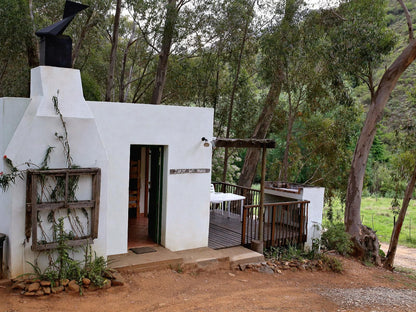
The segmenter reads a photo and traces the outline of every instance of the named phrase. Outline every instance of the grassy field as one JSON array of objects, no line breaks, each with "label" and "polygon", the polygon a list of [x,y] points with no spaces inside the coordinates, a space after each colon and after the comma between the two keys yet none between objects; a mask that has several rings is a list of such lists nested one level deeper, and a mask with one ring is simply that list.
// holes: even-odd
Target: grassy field
[{"label": "grassy field", "polygon": [[[363,197],[361,207],[361,217],[363,224],[367,225],[375,230],[378,236],[380,241],[389,243],[393,227],[394,215],[391,206],[392,198]],[[404,223],[401,232],[398,244],[410,247],[416,247],[416,201],[411,201],[409,205]],[[334,217],[339,220],[343,220],[343,212],[340,202],[336,201],[334,204]],[[325,215],[323,219],[327,219]],[[326,207],[325,212],[328,211]]]}]

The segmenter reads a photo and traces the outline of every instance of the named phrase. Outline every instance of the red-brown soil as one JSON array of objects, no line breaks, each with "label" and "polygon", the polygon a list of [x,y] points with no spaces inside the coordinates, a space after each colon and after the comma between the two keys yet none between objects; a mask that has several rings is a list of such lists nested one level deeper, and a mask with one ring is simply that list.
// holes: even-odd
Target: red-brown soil
[{"label": "red-brown soil", "polygon": [[[416,303],[406,299],[396,301],[398,294],[406,293],[416,299],[416,280],[398,273],[392,273],[379,268],[367,267],[354,260],[344,259],[344,272],[340,274],[331,272],[285,271],[281,274],[272,274],[244,271],[221,270],[208,272],[187,272],[179,273],[173,270],[154,271],[141,273],[133,272],[124,272],[125,286],[115,287],[105,290],[86,292],[83,296],[73,293],[64,293],[36,298],[23,296],[6,286],[0,286],[0,312],[49,311],[167,311],[316,311],[416,311]],[[333,290],[347,297],[347,293],[355,290],[363,292],[355,302],[348,302],[337,297],[332,292]],[[375,289],[384,293],[375,295],[370,291]],[[396,298],[390,302],[387,298]]]}]

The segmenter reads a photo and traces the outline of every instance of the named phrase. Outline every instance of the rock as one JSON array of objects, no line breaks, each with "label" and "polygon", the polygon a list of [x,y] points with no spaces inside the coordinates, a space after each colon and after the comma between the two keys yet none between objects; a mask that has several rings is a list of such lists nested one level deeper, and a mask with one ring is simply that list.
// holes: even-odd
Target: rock
[{"label": "rock", "polygon": [[111,281],[111,286],[123,286],[125,283],[124,279],[121,274],[117,272],[113,272],[112,275],[113,277]]},{"label": "rock", "polygon": [[98,287],[94,284],[90,284],[89,286],[88,284],[88,290],[90,291],[94,291],[100,288]]},{"label": "rock", "polygon": [[24,295],[27,296],[35,296],[35,292],[25,292]]},{"label": "rock", "polygon": [[36,291],[35,295],[38,296],[43,296],[45,294],[43,290],[44,289],[38,289],[40,290]]},{"label": "rock", "polygon": [[52,294],[51,293],[51,288],[49,287],[44,287],[43,290],[46,295]]},{"label": "rock", "polygon": [[26,284],[23,282],[16,282],[12,285],[12,289],[17,289],[24,290],[26,288]]},{"label": "rock", "polygon": [[232,277],[235,277],[235,274],[229,272],[228,275]]},{"label": "rock", "polygon": [[52,287],[51,290],[52,293],[56,294],[61,292],[64,291],[64,286],[60,285],[62,286],[54,287]]},{"label": "rock", "polygon": [[115,272],[107,270],[106,270],[103,275],[105,278],[110,279],[114,279],[114,274]]},{"label": "rock", "polygon": [[267,266],[263,266],[261,267],[260,267],[258,271],[262,273],[270,274],[274,274],[274,270],[271,268]]},{"label": "rock", "polygon": [[67,286],[69,290],[75,292],[79,292],[80,288],[78,284],[77,284],[75,280],[71,280],[68,284],[68,286]]},{"label": "rock", "polygon": [[64,286],[64,287],[68,286],[68,285],[70,281],[67,279],[63,279],[60,281],[60,285]]},{"label": "rock", "polygon": [[83,278],[82,280],[82,284],[85,285],[90,285],[91,284],[91,280],[87,278]]},{"label": "rock", "polygon": [[124,285],[124,281],[122,278],[121,280],[116,278],[116,279],[111,280],[111,286],[122,286]]},{"label": "rock", "polygon": [[28,284],[27,287],[27,292],[35,292],[39,290],[40,288],[40,283],[38,282],[34,282],[36,283]]},{"label": "rock", "polygon": [[51,285],[51,282],[49,281],[40,281],[40,285],[43,287],[46,287]]},{"label": "rock", "polygon": [[26,277],[24,276],[20,276],[18,277],[17,277],[11,280],[13,284],[14,283],[26,282]]}]

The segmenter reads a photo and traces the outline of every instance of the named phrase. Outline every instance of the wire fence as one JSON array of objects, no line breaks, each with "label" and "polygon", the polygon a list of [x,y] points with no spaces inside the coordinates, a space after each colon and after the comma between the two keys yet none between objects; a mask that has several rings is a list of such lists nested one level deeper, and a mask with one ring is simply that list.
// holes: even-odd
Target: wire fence
[{"label": "wire fence", "polygon": [[[395,224],[397,220],[397,216],[386,215],[380,214],[373,214],[369,215],[361,216],[362,223],[376,231],[378,237],[380,241],[386,242],[390,242],[392,232]],[[399,244],[404,244],[410,247],[416,247],[416,224],[412,224],[416,221],[416,219],[406,215],[401,231],[399,239]]]}]

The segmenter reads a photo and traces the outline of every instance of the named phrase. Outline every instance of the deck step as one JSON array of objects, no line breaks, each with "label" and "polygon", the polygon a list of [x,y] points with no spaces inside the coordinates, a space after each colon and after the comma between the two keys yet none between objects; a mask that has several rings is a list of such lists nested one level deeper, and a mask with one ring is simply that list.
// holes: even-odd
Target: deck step
[{"label": "deck step", "polygon": [[141,254],[136,254],[132,252],[121,255],[109,256],[110,265],[109,266],[123,272],[130,271],[140,272],[170,268],[174,270],[183,270],[190,271],[194,270],[201,271],[211,271],[221,269],[232,269],[237,268],[241,264],[256,263],[263,262],[264,258],[262,254],[252,251],[241,246],[215,250],[207,247],[174,252],[162,247],[154,247],[156,252]]},{"label": "deck step", "polygon": [[110,256],[109,255],[108,259],[110,263],[109,266],[120,271],[130,271],[141,272],[155,270],[159,270],[168,268],[175,269],[180,268],[183,263],[183,258],[175,253],[167,249],[157,246],[159,247],[153,247],[157,251],[143,254],[136,254],[130,251],[126,254]]},{"label": "deck step", "polygon": [[265,260],[263,254],[261,254],[243,247],[242,246],[239,246],[235,247],[218,250],[217,251],[222,253],[223,256],[228,256],[230,260],[230,267],[233,268],[237,268],[240,264],[257,263],[264,262]]}]

